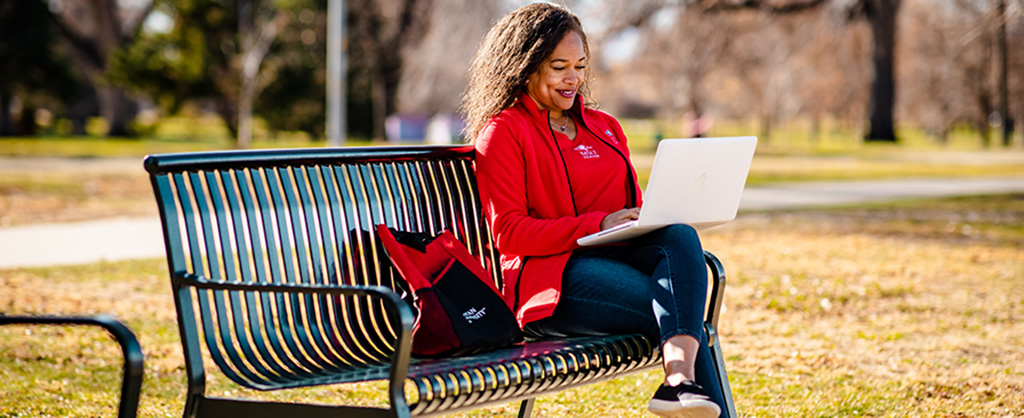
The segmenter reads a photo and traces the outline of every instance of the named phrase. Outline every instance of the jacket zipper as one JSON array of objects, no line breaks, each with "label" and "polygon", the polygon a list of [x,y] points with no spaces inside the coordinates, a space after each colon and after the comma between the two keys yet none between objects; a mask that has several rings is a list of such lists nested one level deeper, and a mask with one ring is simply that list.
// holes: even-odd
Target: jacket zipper
[{"label": "jacket zipper", "polygon": [[[570,197],[572,202],[575,216],[579,216],[572,185],[565,160],[558,143],[556,135],[548,123],[548,129],[553,142],[555,151],[561,160],[566,180],[570,190]],[[519,276],[517,279],[514,298],[514,312],[518,312],[520,301],[522,275],[530,256],[525,256],[519,270]],[[548,119],[550,114],[550,109],[545,114],[545,119]]]},{"label": "jacket zipper", "polygon": [[630,184],[630,193],[632,200],[632,205],[629,207],[636,207],[638,199],[637,200],[636,192],[637,186],[635,180],[636,174],[632,165],[621,150],[616,146],[608,142],[591,130],[589,126],[581,118],[581,123],[587,131],[614,150],[625,162],[630,175],[628,177]]},{"label": "jacket zipper", "polygon": [[516,283],[514,296],[513,311],[518,317],[518,313],[520,302],[520,291],[522,280],[522,276],[525,269],[526,264],[530,257],[531,256],[524,256],[522,263],[520,266],[519,272]]},{"label": "jacket zipper", "polygon": [[[573,206],[575,216],[579,216],[578,209],[576,204],[574,191],[568,171],[567,165],[564,159],[564,155],[561,151],[556,135],[551,127],[550,122],[547,126],[552,138],[555,150],[561,161],[562,162],[564,174],[570,190],[570,195]],[[545,115],[546,121],[549,117],[550,111],[549,109]]]}]

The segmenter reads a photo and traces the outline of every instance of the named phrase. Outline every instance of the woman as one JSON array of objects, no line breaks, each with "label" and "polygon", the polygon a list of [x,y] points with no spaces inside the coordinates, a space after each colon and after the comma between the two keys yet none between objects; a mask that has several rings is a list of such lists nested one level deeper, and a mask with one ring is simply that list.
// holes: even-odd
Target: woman
[{"label": "woman", "polygon": [[591,54],[579,19],[564,7],[540,3],[522,7],[502,19],[489,31],[472,64],[470,85],[463,102],[469,138],[476,138],[476,172],[484,209],[491,222],[505,280],[504,295],[527,334],[535,336],[564,336],[643,332],[661,341],[666,379],[650,401],[649,410],[659,415],[675,417],[717,417],[720,413],[721,396],[702,323],[707,287],[707,273],[697,233],[687,225],[673,225],[621,244],[592,248],[579,248],[577,238],[638,218],[641,195],[622,129],[612,116],[589,107],[587,65]]}]

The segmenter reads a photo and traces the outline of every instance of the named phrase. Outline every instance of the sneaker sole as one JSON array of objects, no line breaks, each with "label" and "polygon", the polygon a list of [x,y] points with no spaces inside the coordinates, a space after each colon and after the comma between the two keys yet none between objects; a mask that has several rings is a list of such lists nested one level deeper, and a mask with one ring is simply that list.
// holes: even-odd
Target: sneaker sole
[{"label": "sneaker sole", "polygon": [[668,401],[657,399],[652,399],[649,404],[648,410],[652,413],[665,418],[716,418],[720,416],[721,411],[718,405],[708,400]]}]

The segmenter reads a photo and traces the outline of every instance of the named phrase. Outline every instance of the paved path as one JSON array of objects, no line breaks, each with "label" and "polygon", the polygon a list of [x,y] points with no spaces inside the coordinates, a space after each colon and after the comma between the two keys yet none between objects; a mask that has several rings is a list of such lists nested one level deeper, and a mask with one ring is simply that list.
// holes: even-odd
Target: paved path
[{"label": "paved path", "polygon": [[163,239],[159,218],[146,217],[142,218],[119,218],[80,222],[29,225],[16,227],[0,228],[0,268],[79,264],[88,263],[104,260],[115,261],[164,256]]},{"label": "paved path", "polygon": [[1024,177],[1005,177],[1003,178],[957,178],[897,179],[870,181],[840,181],[780,184],[763,187],[750,187],[745,190],[741,202],[740,210],[771,210],[816,207],[837,206],[871,202],[880,202],[905,199],[994,194],[1017,192],[1024,192]]},{"label": "paved path", "polygon": [[[73,223],[47,224],[0,228],[0,268],[79,264],[103,260],[112,261],[131,259],[164,257],[163,240],[159,220],[155,218],[122,218]],[[772,210],[842,205],[903,199],[1018,192],[1024,192],[1024,178],[1010,178],[897,179],[893,180],[825,182],[781,184],[764,187],[750,187],[745,190],[741,204],[741,211]]]}]

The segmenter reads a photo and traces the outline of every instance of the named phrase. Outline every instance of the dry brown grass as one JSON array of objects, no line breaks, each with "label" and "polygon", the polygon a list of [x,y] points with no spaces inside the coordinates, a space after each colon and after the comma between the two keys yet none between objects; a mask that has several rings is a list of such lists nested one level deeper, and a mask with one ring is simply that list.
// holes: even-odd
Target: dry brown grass
[{"label": "dry brown grass", "polygon": [[153,200],[151,187],[140,163],[137,172],[107,171],[36,170],[0,171],[0,227],[40,223],[80,221],[123,216],[156,216],[156,206]]},{"label": "dry brown grass", "polygon": [[1007,198],[964,198],[917,204],[888,205],[865,209],[752,215],[706,236],[705,246],[720,255],[731,274],[721,329],[739,408],[746,416],[956,416],[989,417],[1024,416],[1024,331],[1019,323],[1024,314],[1024,195]]},{"label": "dry brown grass", "polygon": [[[742,417],[1024,417],[1024,328],[1019,325],[1024,315],[1024,195],[1007,197],[951,199],[844,209],[743,215],[737,222],[704,233],[704,246],[721,257],[730,276],[720,328],[736,404]],[[146,353],[146,378],[139,416],[180,416],[185,388],[183,365],[164,265],[160,259],[62,268],[0,270],[0,312],[32,314],[110,312],[125,320],[138,334]],[[0,382],[0,416],[87,416],[112,415],[119,358],[113,343],[94,332],[64,328],[34,329],[0,327]],[[647,416],[643,408],[660,375],[650,372],[544,397],[537,402],[536,416]],[[382,403],[379,385],[355,385],[273,394],[274,400],[310,396],[322,402]],[[456,416],[511,416],[514,405],[501,405]],[[213,374],[209,386],[219,393],[254,395],[240,390]]]},{"label": "dry brown grass", "polygon": [[[77,158],[35,157],[0,157],[0,227],[49,222],[64,222],[126,216],[157,216],[149,182],[140,157]],[[892,149],[888,150],[865,150],[847,155],[799,155],[759,153],[752,163],[748,186],[783,181],[800,181],[889,178],[895,177],[1024,176],[1024,152],[1010,150],[961,152],[935,152]],[[639,171],[641,185],[645,184],[654,155],[641,149],[631,156]]]}]

